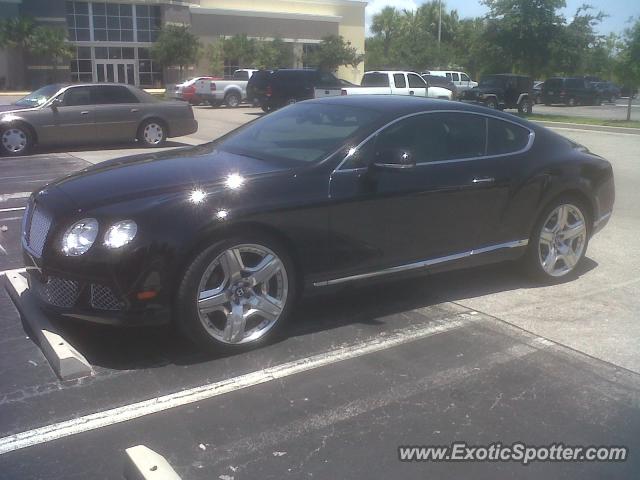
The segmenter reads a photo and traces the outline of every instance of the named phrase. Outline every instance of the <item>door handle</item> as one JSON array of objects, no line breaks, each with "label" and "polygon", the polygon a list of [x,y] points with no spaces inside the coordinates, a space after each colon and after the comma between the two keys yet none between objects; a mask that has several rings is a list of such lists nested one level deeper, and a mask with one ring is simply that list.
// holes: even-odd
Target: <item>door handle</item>
[{"label": "door handle", "polygon": [[87,111],[81,111],[81,113],[80,111],[81,115],[87,115],[91,112]]},{"label": "door handle", "polygon": [[410,95],[414,95],[414,91],[412,90],[410,90],[409,93]]},{"label": "door handle", "polygon": [[473,184],[487,183],[491,183],[495,182],[495,178],[491,177],[480,177],[478,178],[474,178],[472,181]]},{"label": "door handle", "polygon": [[139,112],[139,109],[135,108],[134,108],[130,110],[132,112],[130,113],[135,113]]}]

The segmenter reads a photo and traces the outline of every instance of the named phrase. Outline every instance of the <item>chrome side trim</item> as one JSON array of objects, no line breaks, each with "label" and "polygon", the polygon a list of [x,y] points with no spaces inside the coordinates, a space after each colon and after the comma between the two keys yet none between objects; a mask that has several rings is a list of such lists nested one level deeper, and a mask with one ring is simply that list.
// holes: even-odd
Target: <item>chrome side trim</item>
[{"label": "chrome side trim", "polygon": [[391,267],[381,270],[319,282],[312,284],[316,287],[333,285],[351,281],[359,280],[422,268],[461,259],[475,255],[487,253],[502,249],[523,247],[528,245],[528,239],[523,239],[497,244],[468,251],[449,255],[447,256],[424,260],[408,264]]},{"label": "chrome side trim", "polygon": [[[490,113],[463,111],[465,110],[452,110],[444,109],[442,110],[431,110],[411,113],[394,119],[376,130],[368,136],[355,147],[355,151],[359,150],[362,146],[389,126],[406,119],[421,115],[425,115],[439,113],[456,113],[482,116],[486,119],[491,118],[512,124],[529,131],[529,136],[527,144],[520,150],[503,154],[487,155],[455,159],[442,160],[429,162],[418,162],[415,166],[430,165],[435,165],[449,163],[455,163],[483,159],[495,158],[516,155],[524,153],[531,149],[535,139],[535,132],[528,127],[517,122],[494,115]],[[347,161],[351,155],[346,155],[331,174],[338,173],[356,171],[369,168],[368,166],[352,168],[341,168]],[[485,124],[486,135],[488,138],[488,124]]]}]

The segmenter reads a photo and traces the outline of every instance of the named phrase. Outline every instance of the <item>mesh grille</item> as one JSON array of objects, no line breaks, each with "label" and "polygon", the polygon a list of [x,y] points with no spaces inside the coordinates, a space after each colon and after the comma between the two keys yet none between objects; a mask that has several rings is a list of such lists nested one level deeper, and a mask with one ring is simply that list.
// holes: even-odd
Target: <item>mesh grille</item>
[{"label": "mesh grille", "polygon": [[31,216],[31,222],[28,231],[28,244],[32,251],[38,256],[42,255],[42,251],[44,246],[51,223],[51,217],[36,206]]},{"label": "mesh grille", "polygon": [[34,286],[37,294],[45,302],[57,307],[71,307],[75,305],[79,295],[79,286],[78,282],[70,280],[62,279],[55,277],[51,277],[44,283],[38,282],[34,282]]},{"label": "mesh grille", "polygon": [[105,310],[120,310],[124,307],[121,301],[111,289],[105,286],[97,284],[91,284],[91,306],[96,309]]}]

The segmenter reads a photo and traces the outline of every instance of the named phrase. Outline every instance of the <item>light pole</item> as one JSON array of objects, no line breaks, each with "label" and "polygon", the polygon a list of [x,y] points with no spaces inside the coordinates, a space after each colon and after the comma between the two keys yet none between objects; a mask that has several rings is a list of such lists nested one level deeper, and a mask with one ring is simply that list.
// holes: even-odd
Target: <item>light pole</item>
[{"label": "light pole", "polygon": [[441,38],[442,17],[442,0],[439,0],[439,14],[438,33],[438,48],[440,48]]}]

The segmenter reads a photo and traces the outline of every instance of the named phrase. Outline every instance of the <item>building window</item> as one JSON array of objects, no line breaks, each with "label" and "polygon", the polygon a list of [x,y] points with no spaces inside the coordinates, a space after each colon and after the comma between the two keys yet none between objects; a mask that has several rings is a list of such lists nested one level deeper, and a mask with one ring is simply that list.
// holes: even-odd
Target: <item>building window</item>
[{"label": "building window", "polygon": [[66,18],[68,29],[69,39],[72,41],[90,41],[89,5],[87,2],[73,1],[66,1],[65,5],[66,9]]},{"label": "building window", "polygon": [[128,4],[102,3],[92,2],[92,14],[94,34],[94,41],[134,42],[133,6]]},{"label": "building window", "polygon": [[92,82],[93,80],[91,52],[91,47],[77,47],[75,57],[70,63],[71,82]]},{"label": "building window", "polygon": [[146,48],[138,48],[138,52],[139,82],[140,86],[149,87],[160,87],[162,84],[162,68],[158,63],[153,61],[151,58],[150,50]]},{"label": "building window", "polygon": [[147,5],[136,5],[136,18],[137,40],[139,42],[156,42],[161,26],[161,12],[159,6]]}]

